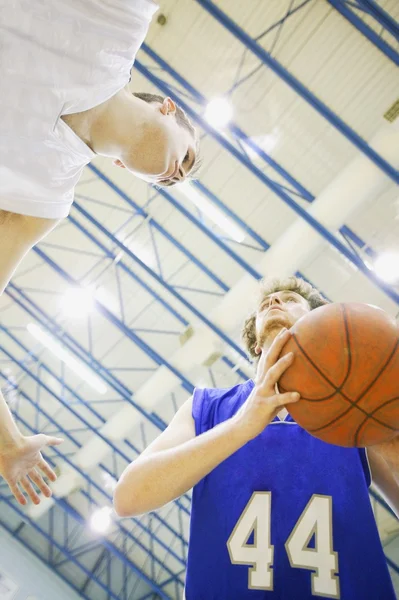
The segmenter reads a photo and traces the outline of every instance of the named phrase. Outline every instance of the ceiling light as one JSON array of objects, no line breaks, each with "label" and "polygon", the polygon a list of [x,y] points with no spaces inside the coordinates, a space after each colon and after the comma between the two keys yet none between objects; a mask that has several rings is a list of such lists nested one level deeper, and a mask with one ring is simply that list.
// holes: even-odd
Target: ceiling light
[{"label": "ceiling light", "polygon": [[109,529],[111,525],[112,521],[112,517],[111,517],[113,510],[109,507],[103,507],[100,509],[98,509],[94,512],[92,514],[89,521],[90,526],[92,530],[98,533],[106,533]]},{"label": "ceiling light", "polygon": [[233,108],[229,100],[222,98],[215,98],[209,102],[205,110],[205,118],[213,127],[218,128],[224,127],[228,124],[231,119],[233,115]]},{"label": "ceiling light", "polygon": [[188,182],[185,182],[176,187],[176,191],[182,193],[205,215],[232,239],[238,242],[242,242],[245,238],[246,232],[227,216],[208,199]]},{"label": "ceiling light", "polygon": [[57,357],[67,365],[73,372],[84,380],[90,386],[101,394],[106,393],[107,388],[101,378],[100,378],[84,364],[76,359],[57,341],[40,327],[37,325],[32,323],[27,325],[27,329],[31,334]]},{"label": "ceiling light", "polygon": [[248,140],[242,142],[242,143],[249,158],[253,161],[263,161],[263,159],[258,153],[254,147],[258,147],[261,151],[262,149],[266,154],[270,155],[276,147],[279,140],[279,134],[276,128],[269,133],[262,135],[252,136],[246,139]]},{"label": "ceiling light", "polygon": [[104,486],[105,488],[106,489],[112,492],[115,490],[117,483],[118,483],[116,478],[115,478],[107,472],[103,472],[102,474]]},{"label": "ceiling light", "polygon": [[92,312],[94,304],[93,292],[91,289],[79,287],[70,287],[63,295],[60,302],[62,311],[65,316],[72,318],[82,318],[87,317],[88,314]]},{"label": "ceiling light", "polygon": [[399,281],[399,253],[390,252],[383,253],[375,259],[373,266],[375,272],[378,277],[387,283],[391,283],[392,284]]}]

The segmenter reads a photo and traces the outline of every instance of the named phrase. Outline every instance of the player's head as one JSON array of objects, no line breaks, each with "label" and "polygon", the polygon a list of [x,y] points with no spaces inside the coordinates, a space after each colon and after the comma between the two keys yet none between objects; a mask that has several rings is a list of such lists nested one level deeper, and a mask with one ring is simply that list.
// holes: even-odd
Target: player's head
[{"label": "player's head", "polygon": [[[171,186],[193,176],[199,167],[199,142],[197,133],[184,111],[170,98],[148,93],[136,93],[130,96],[135,116],[134,127],[134,135],[127,138],[119,158],[113,164],[127,168],[138,177],[150,183],[161,186]],[[128,119],[124,120],[128,132]]]},{"label": "player's head", "polygon": [[259,358],[263,347],[270,344],[282,328],[291,328],[295,322],[311,310],[329,303],[318,290],[302,279],[295,277],[290,277],[283,279],[263,279],[260,283],[260,294],[256,311],[251,314],[246,320],[242,332],[242,338],[249,355],[253,358]]}]

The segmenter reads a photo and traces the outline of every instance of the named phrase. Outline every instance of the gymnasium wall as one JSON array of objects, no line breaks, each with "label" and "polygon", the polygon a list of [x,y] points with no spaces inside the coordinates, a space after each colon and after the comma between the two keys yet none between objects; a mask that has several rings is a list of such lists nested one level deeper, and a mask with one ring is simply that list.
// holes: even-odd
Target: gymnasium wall
[{"label": "gymnasium wall", "polygon": [[45,565],[31,552],[25,548],[6,531],[0,527],[0,600],[78,600],[79,597],[74,590],[70,587]]}]

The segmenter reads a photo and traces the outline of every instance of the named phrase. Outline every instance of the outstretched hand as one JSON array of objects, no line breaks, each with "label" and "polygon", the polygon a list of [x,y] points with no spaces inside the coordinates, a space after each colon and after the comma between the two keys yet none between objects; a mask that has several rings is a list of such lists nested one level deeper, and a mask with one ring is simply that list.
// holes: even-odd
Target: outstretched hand
[{"label": "outstretched hand", "polygon": [[40,497],[34,488],[33,482],[46,498],[51,496],[51,491],[44,478],[47,477],[50,481],[54,482],[57,477],[54,471],[44,459],[41,452],[46,446],[53,446],[61,444],[63,440],[59,438],[49,436],[42,434],[31,436],[22,436],[16,441],[8,442],[0,445],[0,475],[4,478],[17,501],[22,505],[27,505],[27,500],[22,490],[24,490],[27,495],[34,504],[40,504]]}]

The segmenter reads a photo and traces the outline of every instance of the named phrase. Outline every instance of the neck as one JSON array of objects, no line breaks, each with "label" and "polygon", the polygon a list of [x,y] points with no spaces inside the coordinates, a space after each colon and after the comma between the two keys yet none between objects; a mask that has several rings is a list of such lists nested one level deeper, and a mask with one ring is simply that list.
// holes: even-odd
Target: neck
[{"label": "neck", "polygon": [[124,88],[108,100],[97,106],[85,112],[62,116],[63,119],[73,130],[95,153],[112,158],[121,158],[126,147],[135,148],[135,139],[140,140],[144,126],[143,112],[147,106],[134,97],[128,89]]},{"label": "neck", "polygon": [[122,159],[123,154],[127,146],[134,148],[136,140],[140,138],[142,134],[143,124],[142,114],[137,109],[137,102],[133,95],[125,87],[106,102],[96,108],[90,127],[90,137],[92,145],[97,153],[107,157]]}]

